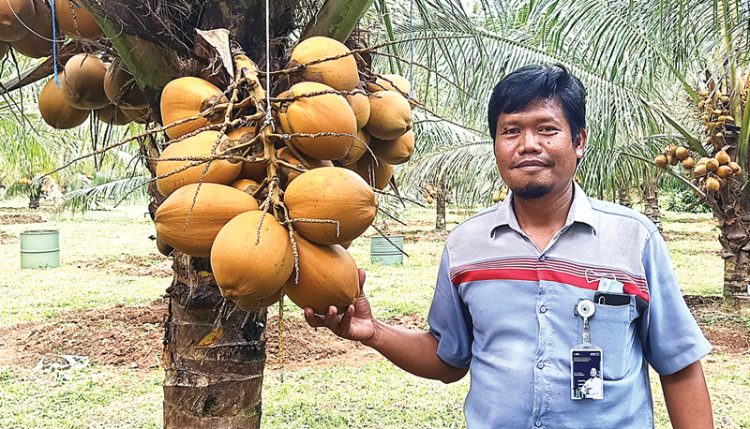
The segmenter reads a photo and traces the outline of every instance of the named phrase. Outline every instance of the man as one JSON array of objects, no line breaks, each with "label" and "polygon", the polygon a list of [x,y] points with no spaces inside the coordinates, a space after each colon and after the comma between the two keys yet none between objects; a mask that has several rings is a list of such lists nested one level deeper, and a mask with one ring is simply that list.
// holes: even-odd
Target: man
[{"label": "man", "polygon": [[[713,428],[710,400],[699,360],[711,350],[683,301],[664,242],[654,225],[641,215],[623,207],[587,198],[572,179],[586,146],[585,91],[580,81],[560,66],[528,66],[511,73],[496,86],[489,101],[488,117],[499,173],[512,192],[506,201],[463,222],[448,238],[441,261],[435,293],[429,314],[430,332],[418,332],[390,326],[373,318],[364,293],[340,316],[332,306],[326,315],[315,315],[309,307],[304,312],[310,326],[326,326],[338,335],[373,347],[398,366],[415,375],[454,383],[471,371],[471,387],[463,407],[469,428],[640,428],[654,427],[648,363],[660,374],[667,407],[674,428]],[[574,366],[597,361],[603,380],[603,399],[574,398]],[[360,270],[360,283],[364,284],[364,272]],[[579,373],[585,377],[588,367]]]},{"label": "man", "polygon": [[598,375],[598,372],[596,368],[591,368],[590,370],[589,377],[582,386],[581,390],[585,398],[602,399],[603,397],[603,383],[601,379]]}]

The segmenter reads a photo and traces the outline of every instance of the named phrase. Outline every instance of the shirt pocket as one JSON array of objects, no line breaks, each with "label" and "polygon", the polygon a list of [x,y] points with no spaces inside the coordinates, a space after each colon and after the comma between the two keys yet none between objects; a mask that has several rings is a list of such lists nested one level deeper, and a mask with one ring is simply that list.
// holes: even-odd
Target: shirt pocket
[{"label": "shirt pocket", "polygon": [[[594,315],[589,321],[590,337],[591,344],[602,348],[602,366],[603,378],[607,380],[618,380],[623,378],[628,372],[631,362],[635,339],[635,326],[633,322],[637,319],[638,313],[632,295],[629,304],[616,306],[595,303],[596,309]],[[579,333],[582,338],[583,324],[579,316]]]}]

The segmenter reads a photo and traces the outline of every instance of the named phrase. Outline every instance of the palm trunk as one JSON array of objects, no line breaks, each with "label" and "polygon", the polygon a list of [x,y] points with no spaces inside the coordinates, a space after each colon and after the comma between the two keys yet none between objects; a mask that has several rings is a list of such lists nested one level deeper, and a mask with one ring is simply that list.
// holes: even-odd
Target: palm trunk
[{"label": "palm trunk", "polygon": [[[714,210],[714,214],[720,221],[721,234],[719,240],[722,245],[724,261],[724,280],[723,295],[730,300],[737,298],[736,302],[746,305],[750,305],[748,298],[750,290],[750,209],[750,199],[743,194],[743,198],[739,198],[732,204],[718,205],[716,200],[710,202]],[[726,191],[719,197],[732,198],[738,196],[742,193],[735,189]]]},{"label": "palm trunk", "polygon": [[658,179],[659,181],[658,173],[650,174],[646,171],[645,173],[646,180],[641,185],[641,189],[643,197],[644,213],[658,228],[660,232],[662,231],[660,207],[658,196]]},{"label": "palm trunk", "polygon": [[436,206],[436,230],[441,231],[446,231],[446,199],[447,191],[443,185],[438,185],[435,198]]},{"label": "palm trunk", "polygon": [[629,194],[628,189],[624,188],[619,188],[618,191],[618,203],[623,206],[631,208],[633,204]]}]

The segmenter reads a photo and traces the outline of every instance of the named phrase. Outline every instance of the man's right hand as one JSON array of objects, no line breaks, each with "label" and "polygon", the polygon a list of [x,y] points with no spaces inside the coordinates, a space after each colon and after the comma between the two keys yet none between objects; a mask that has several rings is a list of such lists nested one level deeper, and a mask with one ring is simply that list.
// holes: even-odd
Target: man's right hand
[{"label": "man's right hand", "polygon": [[361,267],[358,271],[359,279],[359,294],[354,303],[348,306],[343,315],[338,313],[336,306],[330,306],[326,315],[316,315],[311,307],[304,308],[304,315],[309,325],[313,327],[326,327],[340,337],[347,339],[361,342],[366,345],[372,344],[376,340],[377,326],[377,322],[373,319],[370,305],[363,291],[363,287],[365,280],[365,272]]}]

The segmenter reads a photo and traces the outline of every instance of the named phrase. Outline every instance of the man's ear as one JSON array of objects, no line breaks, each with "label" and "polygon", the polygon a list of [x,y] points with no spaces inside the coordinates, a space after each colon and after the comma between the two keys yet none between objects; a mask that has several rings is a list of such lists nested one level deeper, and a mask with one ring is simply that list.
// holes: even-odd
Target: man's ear
[{"label": "man's ear", "polygon": [[580,128],[579,132],[575,142],[574,141],[574,146],[576,151],[576,155],[578,159],[582,158],[584,153],[587,141],[587,132],[585,128]]}]

